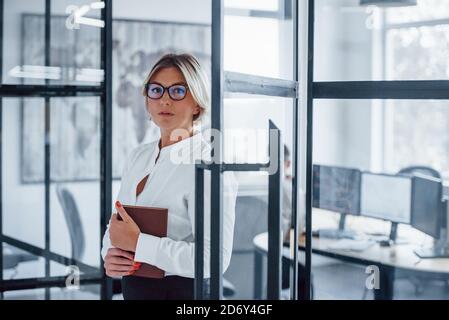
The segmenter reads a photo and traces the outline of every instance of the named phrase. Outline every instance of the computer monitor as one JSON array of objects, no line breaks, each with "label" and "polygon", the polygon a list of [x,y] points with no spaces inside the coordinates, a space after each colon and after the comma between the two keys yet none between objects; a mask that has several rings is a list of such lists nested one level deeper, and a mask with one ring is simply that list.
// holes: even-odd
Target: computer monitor
[{"label": "computer monitor", "polygon": [[441,180],[433,177],[416,174],[413,178],[412,199],[412,203],[411,226],[437,239],[440,237],[441,224],[443,220],[444,208],[442,200],[442,184]]},{"label": "computer monitor", "polygon": [[399,223],[410,224],[411,216],[411,209],[412,181],[411,177],[406,176],[382,174],[376,174],[368,172],[363,172],[361,180],[361,215],[363,216],[386,220],[395,223]]},{"label": "computer monitor", "polygon": [[313,207],[334,211],[343,214],[360,215],[360,187],[361,173],[358,169],[318,165],[313,165]]}]

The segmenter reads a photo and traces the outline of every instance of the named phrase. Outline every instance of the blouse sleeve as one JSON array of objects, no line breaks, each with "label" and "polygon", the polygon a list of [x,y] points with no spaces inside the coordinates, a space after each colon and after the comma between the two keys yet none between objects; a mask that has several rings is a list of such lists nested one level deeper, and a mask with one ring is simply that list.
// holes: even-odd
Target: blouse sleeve
[{"label": "blouse sleeve", "polygon": [[[176,241],[166,237],[161,238],[146,234],[141,233],[138,239],[135,256],[135,260],[153,265],[169,273],[175,274],[186,277],[194,278],[195,252],[195,243],[183,241]],[[229,172],[224,175],[223,184],[223,245],[222,249],[223,255],[223,272],[226,271],[230,263],[232,252],[235,215],[235,207],[238,188],[237,181],[233,173]],[[211,240],[210,227],[210,187],[205,182],[204,205],[204,278],[210,278],[210,244]],[[191,222],[193,235],[195,236],[195,215],[194,208],[195,192],[188,195],[188,214]],[[205,171],[206,182],[211,172]]]}]

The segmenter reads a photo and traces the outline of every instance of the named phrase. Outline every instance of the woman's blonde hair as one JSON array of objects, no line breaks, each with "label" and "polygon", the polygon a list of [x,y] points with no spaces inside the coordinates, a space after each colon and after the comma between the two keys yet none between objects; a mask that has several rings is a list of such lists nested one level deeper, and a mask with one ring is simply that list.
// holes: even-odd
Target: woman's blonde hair
[{"label": "woman's blonde hair", "polygon": [[200,108],[199,114],[193,116],[193,121],[196,122],[203,118],[208,112],[210,103],[209,96],[209,85],[208,78],[198,61],[193,55],[187,53],[179,54],[169,53],[161,57],[155,64],[144,81],[142,91],[142,95],[146,97],[147,95],[145,86],[157,72],[164,68],[175,67],[182,73],[187,83],[187,85],[195,101]]}]

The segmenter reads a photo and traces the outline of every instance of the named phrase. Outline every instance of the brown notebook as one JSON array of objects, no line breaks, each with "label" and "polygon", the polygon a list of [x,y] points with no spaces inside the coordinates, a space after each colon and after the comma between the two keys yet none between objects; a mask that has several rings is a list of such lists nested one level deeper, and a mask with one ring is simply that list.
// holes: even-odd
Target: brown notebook
[{"label": "brown notebook", "polygon": [[[139,227],[141,232],[159,237],[167,237],[168,209],[166,208],[149,207],[139,206],[123,205],[124,208],[129,215],[136,223]],[[133,275],[136,276],[152,278],[162,278],[166,275],[164,271],[150,264],[142,263],[140,267]]]}]

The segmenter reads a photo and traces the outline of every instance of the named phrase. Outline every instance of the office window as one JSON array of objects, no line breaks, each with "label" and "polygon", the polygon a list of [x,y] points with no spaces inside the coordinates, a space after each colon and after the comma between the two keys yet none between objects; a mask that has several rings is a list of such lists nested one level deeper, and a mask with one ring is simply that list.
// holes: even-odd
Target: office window
[{"label": "office window", "polygon": [[449,121],[448,101],[424,101],[420,100],[414,101],[404,101],[386,101],[385,154],[385,169],[391,171],[412,165],[424,165],[429,166],[439,171],[445,178],[449,176],[449,160],[448,156],[449,146],[449,133],[448,129]]},{"label": "office window", "polygon": [[[447,163],[448,137],[448,121],[447,110],[448,102],[444,100],[335,100],[315,100],[314,120],[321,125],[314,127],[314,162],[353,166],[365,170],[370,170],[394,173],[407,166],[416,165],[429,166],[440,172],[443,177],[447,177],[448,173]],[[381,126],[385,131],[378,130]]]},{"label": "office window", "polygon": [[435,26],[419,26],[408,28],[392,28],[387,33],[387,40],[386,44],[387,54],[387,76],[389,80],[403,80],[412,79],[433,80],[446,79],[449,75],[449,70],[446,62],[449,57],[449,50],[447,50],[447,43],[449,39],[449,19],[448,23]]},{"label": "office window", "polygon": [[[449,27],[449,12],[447,5],[443,5],[443,1],[434,1],[426,0],[419,3],[423,10],[408,8],[396,9],[388,14],[387,25],[387,36],[385,44],[386,56],[386,71],[388,79],[394,80],[417,79],[434,80],[447,79],[449,72],[447,64],[449,57],[448,41]],[[385,117],[384,136],[390,138],[385,141],[385,168],[391,170],[414,164],[426,164],[441,172],[444,177],[449,176],[449,169],[447,156],[449,145],[449,131],[447,130],[449,118],[449,110],[447,101],[402,101],[392,100],[385,103]],[[435,24],[428,24],[435,19],[443,19]],[[401,25],[401,23],[408,23],[408,25]]]},{"label": "office window", "polygon": [[316,81],[396,80],[445,80],[449,78],[449,74],[445,62],[449,56],[449,48],[447,44],[447,25],[449,17],[449,11],[445,2],[440,0],[431,0],[417,1],[417,5],[405,7],[394,7],[361,6],[359,1],[348,1],[318,0],[316,4],[316,16],[315,27],[320,36],[315,39],[315,57],[314,76]]},{"label": "office window", "polygon": [[[315,31],[320,35],[315,42],[315,79],[319,81],[338,80],[446,80],[449,75],[446,61],[449,57],[448,37],[449,13],[444,1],[432,0],[418,1],[416,6],[379,8],[375,7],[361,7],[354,1],[339,2],[320,0],[317,4]],[[371,113],[373,122],[368,124],[372,129],[373,147],[377,150],[368,164],[363,167],[379,170],[394,171],[408,164],[419,163],[434,166],[445,175],[446,167],[447,131],[444,127],[449,114],[444,101],[406,101],[390,100],[374,102]],[[337,33],[328,33],[329,28],[336,28]],[[419,138],[411,132],[421,132]],[[332,152],[332,148],[322,152]],[[325,38],[332,34],[330,39]]]}]

